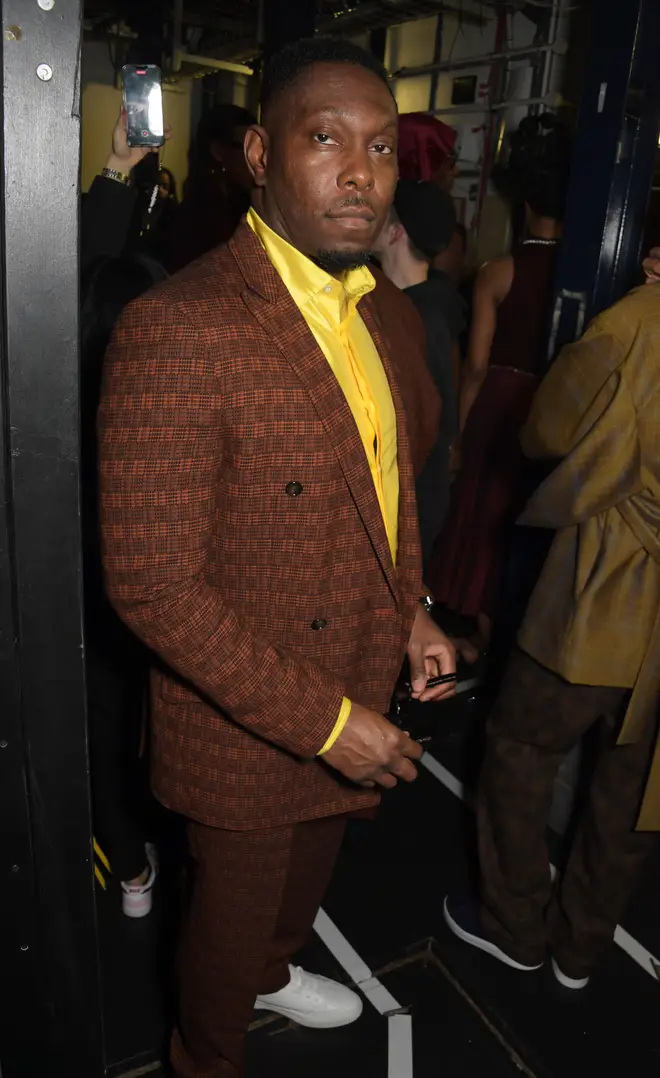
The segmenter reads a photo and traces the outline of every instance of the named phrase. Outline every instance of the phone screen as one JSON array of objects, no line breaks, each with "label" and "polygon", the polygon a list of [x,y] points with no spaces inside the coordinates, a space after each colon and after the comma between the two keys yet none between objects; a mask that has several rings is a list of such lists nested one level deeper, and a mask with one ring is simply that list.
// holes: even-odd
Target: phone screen
[{"label": "phone screen", "polygon": [[122,68],[124,106],[127,116],[127,140],[129,146],[161,146],[164,141],[164,128],[161,77],[160,67],[153,65],[127,65]]}]

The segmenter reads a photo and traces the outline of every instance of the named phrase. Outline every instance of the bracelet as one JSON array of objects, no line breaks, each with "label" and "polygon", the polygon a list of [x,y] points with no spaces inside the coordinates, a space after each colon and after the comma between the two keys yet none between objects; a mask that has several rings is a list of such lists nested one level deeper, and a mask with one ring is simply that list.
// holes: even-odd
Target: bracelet
[{"label": "bracelet", "polygon": [[130,179],[129,175],[123,173],[118,170],[106,167],[101,170],[101,176],[108,179],[113,180],[127,186],[130,186]]}]

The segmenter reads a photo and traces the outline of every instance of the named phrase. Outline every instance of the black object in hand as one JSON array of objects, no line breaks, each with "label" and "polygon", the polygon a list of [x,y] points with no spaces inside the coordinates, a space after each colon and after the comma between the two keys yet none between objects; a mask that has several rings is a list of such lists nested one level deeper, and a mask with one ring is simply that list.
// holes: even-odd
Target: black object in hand
[{"label": "black object in hand", "polygon": [[[397,728],[407,731],[412,739],[420,744],[425,744],[431,741],[435,732],[438,719],[437,713],[434,708],[411,697],[411,686],[409,682],[403,679],[397,684],[387,717]],[[456,674],[449,674],[427,679],[427,688],[456,681]]]}]

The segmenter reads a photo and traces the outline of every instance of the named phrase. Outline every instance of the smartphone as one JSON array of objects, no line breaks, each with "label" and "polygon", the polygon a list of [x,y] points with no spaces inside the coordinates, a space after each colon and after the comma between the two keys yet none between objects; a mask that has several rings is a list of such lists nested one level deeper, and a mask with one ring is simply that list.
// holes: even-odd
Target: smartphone
[{"label": "smartphone", "polygon": [[155,65],[126,65],[122,68],[123,90],[123,102],[127,118],[127,141],[129,146],[159,147],[164,144],[164,126],[161,75],[161,69]]}]

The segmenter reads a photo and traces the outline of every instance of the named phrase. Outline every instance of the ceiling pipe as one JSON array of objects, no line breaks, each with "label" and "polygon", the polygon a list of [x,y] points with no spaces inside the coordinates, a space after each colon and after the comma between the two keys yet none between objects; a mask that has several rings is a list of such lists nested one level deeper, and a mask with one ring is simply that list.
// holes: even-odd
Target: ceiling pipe
[{"label": "ceiling pipe", "polygon": [[558,55],[565,55],[568,50],[568,43],[564,40],[559,40],[554,43],[490,53],[455,60],[441,61],[437,63],[412,67],[404,67],[393,73],[391,77],[396,79],[420,76],[442,72],[449,72],[489,65],[494,62],[508,60],[522,60],[534,57],[540,54],[552,52]]},{"label": "ceiling pipe", "polygon": [[542,105],[551,109],[559,108],[563,102],[560,93],[550,93],[542,97],[536,97],[521,99],[515,99],[492,104],[482,104],[478,103],[466,105],[456,105],[430,110],[432,115],[441,115],[471,113],[480,113],[485,114],[507,109],[535,105]]}]

